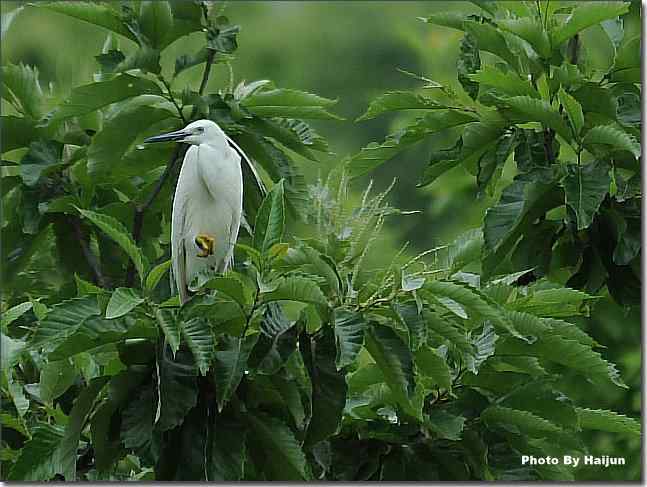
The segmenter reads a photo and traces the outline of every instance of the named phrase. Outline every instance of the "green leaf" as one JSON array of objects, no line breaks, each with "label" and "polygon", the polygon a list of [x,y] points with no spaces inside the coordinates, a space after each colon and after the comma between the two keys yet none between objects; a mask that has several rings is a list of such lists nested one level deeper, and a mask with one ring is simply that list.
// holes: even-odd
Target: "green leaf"
[{"label": "green leaf", "polygon": [[32,437],[24,446],[21,450],[20,455],[8,474],[7,479],[11,481],[40,481],[49,480],[62,471],[62,467],[59,450],[59,446],[64,435],[64,431],[61,426],[44,423],[39,423],[32,429]]},{"label": "green leaf", "polygon": [[558,434],[563,432],[562,428],[547,420],[535,414],[528,411],[518,410],[506,407],[498,406],[491,406],[481,413],[481,419],[489,426],[498,426],[509,431],[517,434],[526,435],[533,437],[542,437],[547,434]]},{"label": "green leaf", "polygon": [[234,25],[230,24],[227,18],[223,16],[216,18],[216,25],[209,28],[207,32],[207,48],[222,54],[232,54],[237,48],[237,35],[240,29],[239,25]]},{"label": "green leaf", "polygon": [[288,89],[275,89],[257,92],[245,98],[241,102],[240,104],[256,115],[263,117],[278,117],[308,119],[331,119],[342,120],[342,118],[328,111],[326,108],[336,104],[337,100],[328,99],[314,94]]},{"label": "green leaf", "polygon": [[415,351],[415,362],[417,370],[427,387],[434,384],[443,389],[448,390],[451,388],[451,372],[445,359],[434,349],[428,346],[424,346]]},{"label": "green leaf", "polygon": [[0,350],[1,354],[0,357],[1,369],[9,374],[10,368],[14,366],[18,361],[22,352],[26,346],[26,342],[6,336],[4,333],[0,333]]},{"label": "green leaf", "polygon": [[235,392],[244,374],[250,354],[258,339],[258,335],[250,335],[243,338],[236,338],[225,336],[223,341],[219,342],[219,348],[214,355],[214,363],[213,372],[216,385],[218,408],[220,412]]},{"label": "green leaf", "polygon": [[[433,311],[425,309],[423,314],[429,328],[429,332],[440,337],[458,350],[463,357],[467,358],[469,364],[469,358],[475,354],[475,350],[472,343],[468,339],[463,329],[459,329],[454,320]],[[472,367],[473,371],[476,370]]]},{"label": "green leaf", "polygon": [[8,64],[3,66],[1,79],[2,85],[2,97],[11,103],[26,117],[36,120],[40,120],[42,113],[42,106],[43,94],[38,77],[38,70],[29,66]]},{"label": "green leaf", "polygon": [[626,42],[621,46],[617,53],[614,66],[608,77],[613,82],[641,83],[640,73],[641,65],[641,59],[640,55],[641,49],[641,38],[638,36]]},{"label": "green leaf", "polygon": [[51,122],[58,122],[70,118],[88,114],[113,103],[144,94],[155,95],[162,95],[162,91],[156,83],[147,79],[126,74],[121,74],[113,79],[77,87],[73,89],[69,98],[51,114]]},{"label": "green leaf", "polygon": [[50,402],[62,395],[75,381],[77,374],[71,363],[67,360],[60,360],[62,361],[49,362],[42,367],[40,375],[40,398],[46,402]]},{"label": "green leaf", "polygon": [[343,309],[336,309],[334,315],[334,331],[337,350],[336,359],[336,363],[337,371],[353,363],[363,346],[365,322],[362,314]]},{"label": "green leaf", "polygon": [[265,457],[266,452],[272,452],[271,459],[266,457],[265,469],[270,479],[286,481],[293,480],[303,480],[307,478],[306,468],[307,468],[306,458],[291,430],[279,420],[263,414],[253,414],[249,413],[246,418],[254,432],[255,437]]},{"label": "green leaf", "polygon": [[124,445],[127,449],[144,450],[151,445],[152,439],[155,414],[155,400],[154,391],[152,386],[148,386],[138,392],[136,399],[131,400],[129,404],[124,408],[122,415],[121,433],[120,435]]},{"label": "green leaf", "polygon": [[579,32],[589,27],[597,24],[605,20],[610,19],[625,14],[629,9],[630,2],[608,1],[610,2],[596,2],[595,7],[591,9],[589,5],[583,5],[576,7],[563,25],[551,32],[552,46],[558,46]]},{"label": "green leaf", "polygon": [[523,79],[513,71],[503,72],[493,66],[484,66],[474,74],[469,75],[469,78],[477,82],[494,88],[507,96],[527,96],[539,99],[540,95],[532,85],[530,81]]},{"label": "green leaf", "polygon": [[431,99],[415,93],[407,91],[396,91],[383,94],[372,100],[366,112],[361,116],[356,119],[356,122],[372,119],[384,113],[394,111],[418,109],[432,109],[443,108],[437,102]]},{"label": "green leaf", "polygon": [[116,219],[107,215],[88,210],[78,209],[81,214],[104,232],[122,248],[130,258],[138,272],[142,281],[144,279],[147,266],[147,263],[143,254],[136,244],[126,228]]},{"label": "green leaf", "polygon": [[[48,360],[63,360],[80,353],[100,347],[109,344],[119,342],[127,336],[134,338],[141,336],[149,338],[148,334],[138,333],[136,324],[131,329],[121,320],[111,320],[98,317],[92,317],[87,319],[77,328],[75,332],[64,340],[49,353]],[[132,335],[129,331],[133,330]]]},{"label": "green leaf", "polygon": [[582,429],[590,429],[618,433],[623,433],[640,437],[641,433],[641,426],[640,422],[634,419],[612,411],[606,410],[583,408],[576,408],[577,415]]},{"label": "green leaf", "polygon": [[436,179],[449,170],[457,166],[463,162],[463,155],[465,152],[463,148],[463,139],[459,138],[455,145],[451,148],[432,152],[430,158],[429,165],[426,167],[420,180],[417,184],[417,187],[423,187],[433,183]]},{"label": "green leaf", "polygon": [[436,437],[456,441],[460,440],[461,438],[466,418],[462,416],[456,416],[445,411],[433,409],[426,420],[426,424]]},{"label": "green leaf", "polygon": [[420,16],[418,19],[423,21],[427,23],[444,26],[458,30],[464,30],[463,24],[465,17],[463,13],[457,12],[442,12],[440,13],[434,14],[424,18]]},{"label": "green leaf", "polygon": [[213,335],[211,329],[207,320],[200,318],[195,318],[182,323],[182,335],[188,346],[202,375],[206,375],[211,363],[215,348],[215,344]]},{"label": "green leaf", "polygon": [[145,301],[141,296],[139,296],[135,290],[130,288],[117,288],[112,294],[106,308],[106,318],[111,319],[118,318],[127,314]]},{"label": "green leaf", "polygon": [[498,338],[497,334],[494,332],[494,328],[489,325],[485,325],[481,334],[473,340],[474,345],[476,352],[474,360],[476,369],[478,369],[487,359],[495,354],[495,344]]},{"label": "green leaf", "polygon": [[[104,120],[102,129],[92,138],[92,142],[88,148],[88,159],[87,168],[89,176],[104,181],[120,181],[132,175],[141,174],[143,170],[142,163],[133,168],[134,161],[125,155],[133,148],[135,143],[141,136],[141,132],[153,125],[169,119],[174,116],[170,109],[159,107],[137,104],[129,104]],[[149,157],[153,158],[152,164],[159,165],[159,161],[155,162],[155,155],[149,153]],[[123,129],[129,127],[128,131]]]},{"label": "green leaf", "polygon": [[337,351],[335,344],[336,339],[329,330],[313,344],[312,340],[305,334],[300,337],[298,346],[308,370],[312,387],[312,412],[307,431],[305,445],[310,448],[320,442],[337,433],[341,427],[343,412],[347,396],[347,387],[345,379],[345,372],[337,369],[336,364]]},{"label": "green leaf", "polygon": [[469,75],[473,74],[481,67],[481,63],[477,41],[471,34],[466,33],[461,41],[459,55],[457,62],[457,75],[458,79],[466,93],[474,100],[478,96],[479,86]]},{"label": "green leaf", "polygon": [[181,330],[180,324],[173,312],[171,311],[159,308],[155,313],[156,319],[159,326],[162,330],[166,338],[166,341],[169,345],[174,356],[179,349]]},{"label": "green leaf", "polygon": [[379,325],[375,325],[366,332],[365,345],[371,356],[383,373],[387,383],[392,392],[405,411],[410,411],[413,407],[410,400],[415,386],[413,368],[413,358],[408,348],[392,329]]},{"label": "green leaf", "polygon": [[27,301],[14,306],[3,312],[0,321],[0,325],[3,330],[6,330],[7,326],[19,318],[27,312],[32,309],[33,305],[31,301]]},{"label": "green leaf", "polygon": [[31,341],[31,347],[38,347],[44,345],[50,346],[59,342],[72,335],[81,325],[85,320],[93,316],[97,316],[101,314],[95,295],[87,297],[76,298],[62,302],[52,307],[50,311],[41,322],[34,335]]},{"label": "green leaf", "polygon": [[234,481],[239,481],[244,479],[244,475],[249,457],[248,459],[247,430],[240,424],[227,418],[228,420],[217,422],[216,427],[222,438],[227,438],[227,442],[214,441],[211,461],[206,462],[209,469],[207,477],[211,482]]},{"label": "green leaf", "polygon": [[108,381],[110,377],[100,377],[92,380],[88,386],[80,392],[75,401],[69,416],[69,420],[59,447],[62,472],[66,481],[72,481],[76,480],[77,453],[81,433],[97,396],[103,387]]},{"label": "green leaf", "polygon": [[575,213],[577,220],[577,229],[581,230],[589,227],[598,211],[600,205],[609,191],[611,179],[607,162],[598,160],[585,165],[571,165],[567,166],[568,172],[563,181],[565,193],[566,203]]},{"label": "green leaf", "polygon": [[586,301],[599,299],[582,291],[565,287],[556,287],[551,289],[543,289],[530,291],[526,297],[516,300],[513,305],[516,309],[528,312],[538,316],[545,316],[554,318],[581,314],[581,310]]},{"label": "green leaf", "polygon": [[160,49],[165,46],[164,42],[168,35],[172,31],[173,19],[171,9],[169,2],[149,1],[143,1],[140,6],[139,25],[142,33],[146,38],[152,47]]},{"label": "green leaf", "polygon": [[576,135],[580,133],[584,125],[584,117],[582,108],[578,101],[569,94],[562,88],[560,88],[558,95],[560,102],[565,109],[571,124]]},{"label": "green leaf", "polygon": [[399,321],[405,326],[408,331],[409,339],[409,348],[413,351],[417,350],[426,340],[427,323],[425,318],[415,302],[410,302],[406,303],[394,303],[392,306]]},{"label": "green leaf", "polygon": [[171,265],[171,260],[169,259],[156,266],[149,272],[145,282],[145,288],[148,293],[154,291],[161,279],[168,271]]},{"label": "green leaf", "polygon": [[0,116],[0,136],[3,140],[0,150],[3,153],[22,147],[26,147],[32,142],[39,137],[40,131],[36,126],[36,122],[27,118],[11,116]]},{"label": "green leaf", "polygon": [[107,29],[123,36],[133,41],[137,42],[137,37],[133,34],[122,20],[118,12],[112,7],[108,5],[89,2],[73,1],[63,3],[59,2],[39,3],[35,5],[39,8],[45,8]]},{"label": "green leaf", "polygon": [[164,353],[158,363],[159,369],[159,416],[156,423],[161,431],[170,430],[182,424],[187,413],[196,405],[198,392],[196,379],[197,371],[191,353],[180,349],[173,360]]},{"label": "green leaf", "polygon": [[583,142],[585,146],[594,148],[599,145],[610,146],[612,150],[629,151],[636,159],[640,157],[641,153],[640,145],[632,136],[621,130],[611,125],[606,126],[597,126],[588,131],[584,137]]},{"label": "green leaf", "polygon": [[497,20],[497,24],[501,29],[512,33],[528,42],[542,58],[549,58],[551,55],[551,49],[550,40],[546,32],[543,28],[539,19],[527,17],[513,19],[505,19]]},{"label": "green leaf", "polygon": [[365,147],[358,153],[350,158],[347,163],[349,177],[358,177],[371,171],[392,158],[403,150],[412,145],[437,132],[450,128],[466,124],[477,120],[476,115],[470,113],[451,110],[436,110],[414,121],[401,130],[388,136],[382,144],[371,143]]},{"label": "green leaf", "polygon": [[63,144],[52,140],[48,141],[41,140],[30,143],[29,150],[20,161],[20,175],[24,183],[28,186],[35,186],[39,181],[42,175],[47,174],[59,167],[60,167]]},{"label": "green leaf", "polygon": [[555,109],[546,101],[537,99],[530,96],[515,96],[506,99],[505,102],[511,107],[512,111],[513,117],[517,123],[534,122],[540,122],[546,127],[550,128],[567,140],[572,138],[571,133],[564,121],[560,113]]},{"label": "green leaf", "polygon": [[258,212],[255,223],[253,244],[255,248],[265,253],[275,244],[280,242],[283,237],[285,222],[285,205],[283,196],[284,192],[283,180],[280,180],[272,189],[264,199]]},{"label": "green leaf", "polygon": [[295,301],[320,305],[327,306],[327,299],[317,284],[313,281],[307,278],[301,277],[286,277],[280,281],[277,288],[270,292],[262,294],[264,302],[280,301],[284,300],[289,301]]}]

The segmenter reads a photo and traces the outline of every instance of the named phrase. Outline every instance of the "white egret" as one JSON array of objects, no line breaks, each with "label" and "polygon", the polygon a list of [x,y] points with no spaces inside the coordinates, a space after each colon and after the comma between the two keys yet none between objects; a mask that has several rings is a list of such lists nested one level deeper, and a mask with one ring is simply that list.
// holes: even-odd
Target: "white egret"
[{"label": "white egret", "polygon": [[190,144],[184,158],[175,192],[172,210],[171,243],[172,272],[182,305],[189,299],[189,285],[199,272],[207,268],[220,272],[226,271],[233,262],[233,253],[243,215],[243,176],[241,166],[241,158],[247,164],[260,188],[265,190],[251,162],[244,153],[224,132],[216,123],[210,120],[198,120],[177,131],[148,138],[145,143],[172,141]]}]

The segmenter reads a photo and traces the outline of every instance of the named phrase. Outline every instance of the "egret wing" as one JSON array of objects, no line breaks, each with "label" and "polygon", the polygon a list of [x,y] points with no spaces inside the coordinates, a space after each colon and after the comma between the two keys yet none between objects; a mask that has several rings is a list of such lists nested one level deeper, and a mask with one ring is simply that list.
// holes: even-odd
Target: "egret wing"
[{"label": "egret wing", "polygon": [[173,203],[171,234],[172,274],[171,282],[174,283],[179,293],[181,304],[185,303],[189,298],[186,265],[185,230],[186,218],[186,203],[189,196],[188,188],[183,182],[183,171],[187,170],[196,157],[195,151],[189,149],[185,155],[183,165],[175,192]]}]

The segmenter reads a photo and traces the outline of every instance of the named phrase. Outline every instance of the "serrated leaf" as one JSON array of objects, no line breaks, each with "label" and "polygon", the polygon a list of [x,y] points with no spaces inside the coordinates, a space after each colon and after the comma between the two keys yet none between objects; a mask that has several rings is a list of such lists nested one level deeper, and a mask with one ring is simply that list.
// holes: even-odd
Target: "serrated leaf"
[{"label": "serrated leaf", "polygon": [[640,75],[641,61],[641,37],[637,36],[625,42],[619,49],[616,56],[614,66],[608,76],[611,82],[640,83],[641,79]]},{"label": "serrated leaf", "polygon": [[413,358],[408,348],[392,329],[379,325],[375,325],[366,332],[365,345],[371,356],[383,373],[387,384],[402,407],[410,413],[413,408],[411,401],[415,385],[413,369]]},{"label": "serrated leaf", "polygon": [[611,125],[605,126],[597,126],[588,131],[584,137],[583,144],[590,147],[594,147],[601,144],[602,145],[610,146],[614,150],[629,151],[635,158],[639,158],[641,154],[640,144],[629,134]]},{"label": "serrated leaf", "polygon": [[336,363],[337,371],[353,363],[363,346],[365,322],[361,314],[343,309],[336,309],[334,315],[334,331],[337,350],[336,359]]},{"label": "serrated leaf", "polygon": [[215,344],[213,335],[211,329],[207,320],[200,318],[195,318],[182,323],[182,335],[188,346],[202,375],[206,375],[211,363],[212,358],[215,350]]},{"label": "serrated leaf", "polygon": [[16,305],[2,313],[0,325],[4,331],[8,325],[19,318],[27,312],[32,309],[33,305],[31,301],[27,301]]},{"label": "serrated leaf", "polygon": [[136,398],[132,400],[124,409],[122,415],[121,433],[120,437],[125,447],[129,449],[144,449],[149,446],[152,440],[155,411],[155,400],[153,386],[148,386],[139,392]]},{"label": "serrated leaf", "polygon": [[25,348],[27,343],[22,340],[14,339],[4,334],[5,333],[0,333],[0,357],[1,369],[6,372],[9,373],[11,367],[12,367],[17,363],[22,352]]},{"label": "serrated leaf", "polygon": [[473,340],[473,343],[476,351],[474,359],[476,369],[478,369],[487,359],[495,354],[495,345],[498,338],[497,334],[494,332],[494,328],[489,325],[485,325],[481,334]]},{"label": "serrated leaf", "polygon": [[542,58],[549,58],[551,54],[550,40],[539,19],[528,17],[521,17],[523,18],[497,20],[497,25],[502,29],[516,35],[529,43]]},{"label": "serrated leaf", "polygon": [[284,191],[283,180],[280,180],[272,189],[264,199],[258,211],[254,228],[254,236],[253,241],[254,247],[264,253],[268,251],[273,245],[280,242],[283,236],[285,221],[285,214]]},{"label": "serrated leaf", "polygon": [[417,187],[423,187],[432,183],[443,174],[461,163],[465,152],[463,148],[463,139],[460,137],[453,147],[446,149],[432,152],[430,156],[429,164],[424,170],[419,182],[417,183]]},{"label": "serrated leaf", "polygon": [[474,74],[481,66],[478,44],[474,36],[468,33],[466,33],[461,41],[459,51],[459,56],[457,62],[457,75],[458,79],[466,93],[474,100],[478,96],[479,88],[478,82],[475,82],[469,75]]},{"label": "serrated leaf", "polygon": [[427,381],[441,388],[448,390],[451,388],[451,372],[445,359],[437,351],[430,347],[425,346],[418,349],[415,353],[415,363],[420,376],[428,387]]},{"label": "serrated leaf", "polygon": [[475,350],[472,343],[470,343],[463,329],[458,328],[454,320],[433,311],[424,309],[423,314],[428,325],[429,331],[445,340],[459,351],[463,357],[467,358],[475,355]]},{"label": "serrated leaf", "polygon": [[558,46],[579,32],[589,27],[597,24],[605,20],[613,18],[625,14],[629,9],[629,2],[608,1],[610,2],[595,2],[595,8],[590,8],[590,5],[582,5],[575,8],[562,26],[552,31],[551,36],[553,46]]},{"label": "serrated leaf", "polygon": [[173,20],[171,8],[169,2],[143,1],[140,6],[139,25],[142,33],[149,42],[152,47],[160,49],[165,45],[165,39],[172,30],[173,24]]},{"label": "serrated leaf", "polygon": [[29,144],[29,150],[20,161],[20,175],[25,185],[29,186],[33,186],[37,185],[42,175],[50,173],[57,168],[61,166],[61,159],[63,144],[52,140],[39,140]]},{"label": "serrated leaf", "polygon": [[46,402],[50,402],[62,395],[74,382],[77,376],[76,371],[71,363],[67,360],[63,360],[46,363],[41,370],[39,386],[40,398]]},{"label": "serrated leaf", "polygon": [[81,20],[107,29],[123,36],[137,43],[137,37],[133,34],[122,20],[117,10],[108,5],[94,3],[90,2],[71,1],[62,3],[58,2],[40,3],[36,4],[39,8],[43,8]]},{"label": "serrated leaf", "polygon": [[243,338],[235,338],[226,336],[223,341],[219,343],[218,348],[214,355],[214,363],[213,372],[216,385],[218,408],[220,412],[236,390],[244,374],[250,354],[258,339],[258,335],[250,335]]},{"label": "serrated leaf", "polygon": [[[68,337],[53,349],[48,355],[48,360],[63,360],[83,352],[90,350],[109,344],[118,342],[128,335],[130,330],[123,320],[110,320],[98,317],[90,317],[84,321],[76,330],[73,334]],[[141,335],[137,332],[133,332],[132,339]],[[134,325],[132,329],[137,328]],[[143,335],[148,338],[149,336]]]},{"label": "serrated leaf", "polygon": [[356,122],[372,119],[384,113],[394,111],[417,109],[432,109],[443,108],[436,101],[413,92],[405,91],[389,92],[379,96],[371,101],[367,110],[364,114],[356,119]]},{"label": "serrated leaf", "polygon": [[162,357],[159,361],[159,417],[156,423],[162,432],[171,429],[182,424],[186,415],[197,404],[197,371],[190,351],[179,350],[174,360],[162,353]]},{"label": "serrated leaf", "polygon": [[36,128],[36,122],[28,118],[12,116],[0,116],[0,136],[2,139],[2,143],[0,150],[3,153],[22,147],[26,147],[32,142],[40,136],[40,129]]},{"label": "serrated leaf", "polygon": [[108,381],[110,377],[99,377],[91,381],[86,388],[79,393],[69,414],[69,420],[59,446],[59,452],[62,469],[62,473],[66,481],[76,481],[77,453],[81,433],[85,425],[87,418],[92,410],[93,404],[97,396],[103,387]]},{"label": "serrated leaf", "polygon": [[300,446],[289,427],[279,420],[263,414],[250,414],[246,416],[263,451],[269,451],[273,452],[272,459],[265,464],[271,479],[286,481],[291,480],[303,480],[307,478],[306,468],[307,468],[306,458]]},{"label": "serrated leaf", "polygon": [[389,160],[408,147],[439,131],[469,123],[477,120],[476,115],[470,113],[450,110],[436,110],[414,121],[399,131],[388,136],[382,144],[371,143],[365,147],[358,153],[350,158],[347,163],[348,172],[350,177],[357,177],[371,171]]},{"label": "serrated leaf", "polygon": [[301,335],[299,341],[299,350],[307,367],[312,389],[312,412],[307,431],[305,445],[310,448],[338,432],[340,428],[348,391],[345,379],[345,372],[340,370],[336,366],[336,360],[337,352],[334,334],[329,330],[313,344],[311,339],[305,334]]},{"label": "serrated leaf", "polygon": [[313,94],[295,90],[285,89],[273,89],[271,90],[259,91],[243,99],[240,104],[251,112],[262,117],[277,117],[307,119],[331,119],[342,120],[342,118],[328,111],[327,108],[337,103],[336,100],[329,99]]},{"label": "serrated leaf", "polygon": [[427,323],[425,317],[415,302],[403,303],[405,304],[395,303],[393,305],[393,309],[400,322],[405,326],[408,331],[409,339],[409,347],[412,351],[416,351],[426,340]]},{"label": "serrated leaf", "polygon": [[111,319],[118,318],[127,314],[146,300],[139,296],[135,290],[130,288],[117,288],[112,294],[106,308],[106,318]]},{"label": "serrated leaf", "polygon": [[504,94],[510,96],[527,96],[539,99],[540,95],[532,85],[530,81],[523,79],[513,71],[504,72],[492,66],[484,66],[474,74],[469,75],[470,79],[494,88]]},{"label": "serrated leaf", "polygon": [[486,424],[500,427],[514,433],[536,437],[541,437],[547,434],[558,434],[563,432],[562,428],[547,420],[531,412],[499,406],[491,406],[481,413],[481,418]]},{"label": "serrated leaf", "polygon": [[598,160],[583,166],[581,165],[572,165],[568,166],[568,172],[563,181],[565,193],[566,203],[575,213],[577,221],[577,229],[581,230],[589,227],[597,213],[602,202],[608,193],[611,181],[609,173],[609,167],[607,162]]},{"label": "serrated leaf", "polygon": [[174,356],[179,349],[181,330],[180,324],[173,312],[165,309],[156,309],[155,316],[158,324],[164,334]]},{"label": "serrated leaf", "polygon": [[594,300],[598,298],[579,290],[566,287],[558,287],[550,289],[542,289],[529,292],[527,297],[521,298],[514,302],[513,307],[518,310],[524,311],[539,316],[554,317],[566,317],[581,314],[581,310],[584,304],[588,301]]},{"label": "serrated leaf", "polygon": [[565,109],[575,134],[579,134],[584,126],[584,117],[582,108],[578,101],[569,94],[561,87],[558,95],[560,102]]},{"label": "serrated leaf", "polygon": [[24,116],[38,121],[42,115],[42,106],[43,94],[38,77],[38,70],[30,66],[6,64],[2,68],[2,97],[14,105]]},{"label": "serrated leaf", "polygon": [[577,407],[576,412],[582,429],[590,429],[618,433],[624,433],[639,436],[641,435],[641,424],[637,420],[615,412],[607,410],[583,408]]},{"label": "serrated leaf", "polygon": [[301,277],[286,277],[280,281],[276,289],[270,292],[263,294],[263,300],[266,302],[280,301],[284,300],[315,304],[325,306],[327,305],[327,299],[317,284],[313,281],[309,279]]},{"label": "serrated leaf", "polygon": [[170,259],[154,267],[148,274],[146,278],[145,285],[146,291],[151,292],[156,288],[161,279],[168,271],[170,267],[171,263]]},{"label": "serrated leaf", "polygon": [[62,471],[62,467],[59,450],[58,448],[64,435],[64,431],[61,426],[44,423],[39,423],[32,429],[32,438],[24,445],[16,462],[8,473],[7,479],[13,481],[42,481],[50,479]]},{"label": "serrated leaf", "polygon": [[42,321],[33,336],[30,345],[33,347],[38,347],[46,344],[51,345],[56,343],[72,335],[87,318],[100,315],[101,311],[98,306],[97,300],[95,296],[87,296],[89,297],[76,298],[62,302],[52,307],[50,311]]},{"label": "serrated leaf", "polygon": [[540,122],[546,127],[550,128],[567,140],[572,138],[571,133],[558,110],[554,109],[548,102],[528,96],[516,96],[505,99],[505,103],[511,107],[515,121],[518,123],[533,122]]},{"label": "serrated leaf", "polygon": [[429,428],[438,438],[442,438],[454,441],[460,440],[461,438],[466,418],[462,416],[456,416],[445,411],[441,410],[432,410],[426,420],[426,424]]},{"label": "serrated leaf", "polygon": [[140,95],[162,95],[162,91],[156,83],[147,79],[126,74],[121,74],[113,79],[77,87],[72,90],[70,97],[51,114],[50,122],[59,122],[74,117],[88,114],[113,103]]},{"label": "serrated leaf", "polygon": [[88,219],[99,228],[122,248],[130,258],[138,272],[142,281],[144,281],[147,264],[144,256],[123,224],[116,219],[110,216],[89,210],[77,209],[83,216]]}]

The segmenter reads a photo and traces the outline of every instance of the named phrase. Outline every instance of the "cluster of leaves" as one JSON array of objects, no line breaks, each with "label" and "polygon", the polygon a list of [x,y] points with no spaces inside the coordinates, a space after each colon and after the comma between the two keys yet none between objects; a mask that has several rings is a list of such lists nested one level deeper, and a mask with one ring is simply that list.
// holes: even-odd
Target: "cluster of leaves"
[{"label": "cluster of leaves", "polygon": [[[347,193],[355,162],[341,166],[324,182],[306,186],[290,156],[293,152],[314,160],[313,151],[327,151],[327,145],[300,118],[335,118],[328,110],[334,101],[299,91],[276,89],[265,81],[239,85],[225,93],[204,93],[212,63],[226,61],[236,45],[236,30],[205,2],[141,2],[116,11],[115,4],[71,3],[37,4],[98,25],[137,43],[132,53],[123,54],[110,43],[98,60],[102,71],[97,82],[76,88],[63,101],[42,93],[34,68],[3,66],[3,95],[17,112],[3,117],[3,261],[6,309],[2,317],[2,475],[12,480],[325,480],[569,479],[573,471],[557,466],[520,467],[520,454],[553,455],[588,451],[581,431],[593,429],[640,436],[640,424],[631,418],[571,400],[563,372],[578,374],[583,381],[624,386],[616,368],[597,351],[602,346],[568,319],[587,314],[595,296],[540,277],[529,283],[519,279],[528,272],[480,276],[466,269],[480,253],[478,233],[405,261],[400,252],[378,269],[367,268],[367,257],[387,218],[404,214],[385,203],[389,191],[373,195],[369,186],[356,207],[349,207]],[[245,180],[245,210],[254,230],[238,240],[235,267],[224,275],[202,274],[192,286],[200,290],[181,308],[168,287],[168,223],[174,166],[182,152],[168,147],[137,150],[142,138],[200,117],[213,118],[255,159],[272,190],[266,195]],[[205,65],[200,90],[178,92],[151,60],[182,34],[205,30],[206,54],[180,56],[175,66]],[[291,213],[306,219],[313,234],[307,238],[288,238],[284,229]],[[483,108],[435,110],[431,115],[445,121],[486,113]],[[468,71],[481,64],[474,55],[461,64]],[[422,124],[401,140],[429,132]],[[465,54],[475,45],[473,38],[463,46]],[[129,266],[140,279],[127,279]],[[409,93],[409,100],[427,100]]]},{"label": "cluster of leaves", "polygon": [[[439,132],[458,127],[452,146],[433,152],[418,186],[428,186],[447,171],[462,166],[475,176],[480,194],[495,199],[485,217],[479,244],[482,248],[479,261],[484,278],[500,273],[532,269],[531,279],[545,277],[593,293],[606,289],[621,306],[640,303],[640,128],[640,2],[531,2],[474,2],[482,8],[481,15],[437,14],[421,21],[463,31],[457,68],[458,79],[464,90],[460,92],[425,78],[424,94],[409,92],[389,92],[375,99],[361,119],[369,119],[391,111],[414,110],[423,114],[380,144],[369,144],[347,162],[351,176],[359,176],[377,167],[408,147]],[[592,33],[597,46],[607,44],[614,57],[604,66],[591,62],[593,53],[586,43]],[[515,175],[511,182],[502,177],[505,166]]]}]

